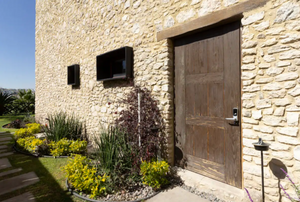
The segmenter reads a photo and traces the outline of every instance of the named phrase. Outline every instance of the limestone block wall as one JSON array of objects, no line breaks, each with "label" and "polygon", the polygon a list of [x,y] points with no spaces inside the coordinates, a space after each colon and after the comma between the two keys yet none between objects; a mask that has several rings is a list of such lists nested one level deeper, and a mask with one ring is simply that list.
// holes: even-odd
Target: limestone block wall
[{"label": "limestone block wall", "polygon": [[[299,183],[300,172],[300,157],[299,159],[300,141],[299,137],[300,89],[299,69],[300,63],[300,23],[299,18],[300,6],[300,2],[292,0],[290,1],[271,1],[265,6],[245,14],[242,20],[242,81],[243,85],[242,89],[243,143],[243,156],[244,186],[251,189],[252,194],[260,194],[254,190],[260,190],[261,185],[260,158],[260,152],[254,151],[252,143],[260,137],[267,142],[271,144],[269,152],[265,152],[265,159],[264,164],[265,170],[267,201],[279,201],[280,195],[278,185],[278,179],[275,177],[270,169],[272,159],[280,160],[287,168],[288,172],[297,183]],[[285,180],[281,180],[281,184],[288,189],[288,193],[294,194],[291,184]],[[285,197],[282,201],[288,201]]]},{"label": "limestone block wall", "polygon": [[[96,80],[96,56],[109,51],[125,46],[133,46],[134,54],[134,83],[151,91],[154,98],[158,100],[161,112],[167,124],[166,133],[168,137],[169,154],[168,159],[173,163],[173,125],[174,119],[173,92],[173,46],[171,40],[157,41],[156,36],[157,32],[206,15],[217,10],[225,9],[238,4],[246,0],[81,0],[36,0],[36,117],[40,122],[45,123],[46,115],[54,112],[63,111],[76,114],[86,123],[87,131],[91,139],[98,134],[103,126],[113,122],[119,113],[125,106],[119,101],[131,88],[127,82],[117,81],[105,83]],[[253,149],[252,143],[261,137],[267,142],[271,143],[271,149],[265,155],[265,169],[267,201],[277,201],[280,196],[277,179],[270,170],[269,161],[274,158],[282,161],[295,181],[300,183],[300,141],[299,137],[300,89],[299,69],[300,63],[300,23],[299,18],[300,2],[296,0],[270,0],[265,6],[253,10],[244,14],[242,21],[242,54],[241,64],[242,72],[242,106],[243,166],[244,186],[255,196],[259,196],[260,190],[260,154]],[[80,87],[75,89],[67,85],[67,65],[80,64]],[[284,187],[288,189],[288,193],[293,193],[290,184],[284,180],[280,180]],[[288,201],[283,195],[282,201]]]},{"label": "limestone block wall", "polygon": [[[173,50],[172,41],[166,40],[158,42],[156,38],[156,33],[162,30],[199,17],[220,9],[231,6],[239,2],[238,0],[183,0],[149,0],[145,1],[139,0],[79,0],[75,1],[65,0],[36,0],[36,119],[43,123],[48,114],[60,111],[64,111],[77,114],[86,124],[87,132],[92,139],[104,125],[111,123],[119,115],[114,112],[120,111],[125,107],[119,101],[131,87],[125,82],[111,82],[107,84],[96,80],[96,56],[109,51],[125,46],[133,46],[134,54],[134,84],[148,88],[152,93],[154,98],[159,100],[159,107],[167,125],[166,132],[169,144],[169,161],[173,163],[173,114],[174,110],[173,101]],[[67,65],[80,64],[80,87],[75,89],[67,85]],[[108,102],[113,103],[108,106]]]}]

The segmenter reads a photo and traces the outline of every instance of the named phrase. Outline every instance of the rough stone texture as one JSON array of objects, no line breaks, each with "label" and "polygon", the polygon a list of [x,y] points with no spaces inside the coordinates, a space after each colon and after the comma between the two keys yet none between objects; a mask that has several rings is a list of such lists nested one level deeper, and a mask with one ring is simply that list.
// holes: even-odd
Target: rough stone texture
[{"label": "rough stone texture", "polygon": [[[130,88],[128,83],[119,81],[105,84],[96,80],[96,56],[123,46],[132,46],[134,51],[134,83],[143,87],[147,87],[158,102],[162,114],[167,124],[166,133],[168,138],[169,162],[173,162],[174,121],[173,88],[173,47],[172,40],[156,41],[156,33],[164,29],[176,26],[220,9],[229,8],[244,1],[232,0],[197,0],[181,1],[177,0],[123,1],[80,1],[76,2],[64,0],[36,0],[36,119],[44,124],[47,114],[56,111],[65,111],[77,114],[86,123],[87,131],[91,138],[100,130],[102,125],[110,125],[118,115],[113,113],[124,107],[119,101]],[[270,158],[280,158],[289,168],[289,173],[294,173],[299,154],[296,146],[300,145],[299,135],[288,136],[285,130],[298,127],[300,110],[300,84],[298,67],[300,66],[300,45],[299,41],[300,21],[299,0],[274,0],[259,8],[243,13],[241,38],[242,66],[242,115],[241,122],[243,142],[249,146],[250,140],[254,141],[259,137],[266,138],[271,145],[271,152],[265,154]],[[246,162],[243,166],[244,184],[253,196],[257,196],[257,202],[260,197],[260,168],[259,163],[260,153],[252,148],[245,146],[242,151],[242,157]],[[73,88],[66,85],[67,74],[66,66],[79,63],[81,69],[80,80],[80,88]],[[266,182],[266,201],[278,201],[278,187]],[[270,174],[268,165],[264,163],[266,172],[271,182],[277,182],[274,176]],[[287,187],[288,191],[292,191],[291,187]]]},{"label": "rough stone texture", "polygon": [[[244,16],[243,26],[243,46],[242,52],[249,53],[246,48],[253,46],[258,49],[255,60],[250,60],[248,55],[243,54],[242,61],[246,61],[248,65],[243,67],[241,72],[257,72],[257,76],[252,78],[255,82],[243,87],[242,94],[246,94],[248,103],[256,104],[250,108],[243,107],[252,118],[244,116],[242,126],[243,128],[243,143],[245,146],[243,150],[243,158],[245,162],[243,166],[244,172],[244,183],[245,187],[252,188],[251,193],[260,186],[259,178],[255,177],[255,167],[260,161],[259,156],[255,157],[255,151],[251,150],[248,140],[253,140],[260,136],[266,141],[271,144],[270,148],[272,152],[268,156],[269,159],[276,158],[280,160],[288,167],[290,173],[293,173],[296,169],[294,161],[300,161],[300,151],[299,147],[300,143],[299,135],[300,93],[299,67],[300,63],[299,38],[299,29],[300,6],[299,1],[293,0],[289,1],[280,0],[272,1],[262,8],[250,12]],[[271,176],[272,180],[276,181],[274,185],[267,183],[265,188],[267,197],[266,201],[279,201],[279,195],[275,176]],[[262,117],[255,119],[255,114],[258,108],[262,110]],[[261,11],[265,11],[264,16],[256,17]],[[264,163],[265,169],[268,170],[268,164]],[[250,123],[254,127],[247,127]],[[261,134],[269,134],[269,136],[264,136]],[[256,173],[260,173],[258,167]],[[244,37],[244,36],[251,36],[251,38]],[[247,95],[251,92],[251,96]],[[246,125],[247,129],[243,126]]]}]

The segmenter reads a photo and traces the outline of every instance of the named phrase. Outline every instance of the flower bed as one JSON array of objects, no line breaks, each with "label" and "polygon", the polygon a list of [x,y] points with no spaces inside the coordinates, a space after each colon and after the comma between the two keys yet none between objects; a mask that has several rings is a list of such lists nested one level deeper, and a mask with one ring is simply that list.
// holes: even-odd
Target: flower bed
[{"label": "flower bed", "polygon": [[28,136],[30,137],[20,138],[18,139],[15,146],[19,152],[19,150],[24,151],[35,156],[50,156],[55,157],[68,156],[72,154],[84,154],[86,151],[87,143],[86,141],[72,140],[68,140],[64,138],[57,142],[44,140],[36,138],[35,136]]},{"label": "flower bed", "polygon": [[33,136],[41,131],[41,125],[36,123],[26,124],[27,128],[22,128],[15,132],[14,137],[16,141],[15,147],[17,151],[21,151],[35,156],[48,155],[55,157],[63,156],[67,156],[71,154],[83,154],[86,152],[87,142],[78,140],[69,140],[65,138],[61,139],[58,141],[52,141],[45,139],[40,139]]},{"label": "flower bed", "polygon": [[76,196],[85,200],[92,201],[142,201],[154,196],[158,193],[156,189],[167,183],[166,175],[168,171],[169,167],[165,161],[157,162],[155,161],[151,163],[143,162],[142,167],[141,178],[144,180],[135,183],[134,187],[127,189],[124,186],[123,189],[115,189],[113,182],[110,176],[105,173],[100,173],[96,166],[93,166],[93,162],[89,159],[83,156],[75,155],[63,169],[67,173],[66,177],[67,177],[66,185],[69,191]]}]

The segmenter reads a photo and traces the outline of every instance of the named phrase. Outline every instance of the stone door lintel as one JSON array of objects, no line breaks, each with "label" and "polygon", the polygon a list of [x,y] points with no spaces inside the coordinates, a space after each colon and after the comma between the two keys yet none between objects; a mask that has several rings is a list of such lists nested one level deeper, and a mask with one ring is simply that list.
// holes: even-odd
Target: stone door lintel
[{"label": "stone door lintel", "polygon": [[157,32],[157,41],[160,41],[164,39],[176,38],[177,37],[195,31],[203,30],[211,28],[216,25],[219,25],[232,22],[238,20],[239,20],[243,17],[243,13],[265,5],[269,0],[248,0],[238,4],[225,9],[219,10],[210,14],[203,16],[188,22],[183,23],[177,26],[164,30]]}]

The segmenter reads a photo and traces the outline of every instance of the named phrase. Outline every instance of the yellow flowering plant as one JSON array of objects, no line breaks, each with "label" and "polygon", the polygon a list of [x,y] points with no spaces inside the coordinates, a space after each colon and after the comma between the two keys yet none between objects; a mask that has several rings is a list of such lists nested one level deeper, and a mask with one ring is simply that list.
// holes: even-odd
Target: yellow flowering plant
[{"label": "yellow flowering plant", "polygon": [[64,138],[56,142],[55,141],[51,141],[49,144],[50,152],[51,155],[56,157],[59,156],[67,155],[71,153],[77,154],[82,153],[86,151],[87,143],[86,141],[82,141],[76,140],[77,141],[70,140],[66,140],[68,139]]},{"label": "yellow flowering plant", "polygon": [[38,139],[33,136],[29,136],[31,137],[20,138],[17,140],[17,144],[20,145],[18,146],[30,152],[35,152],[37,146],[39,146],[43,144],[44,142],[44,140]]},{"label": "yellow flowering plant", "polygon": [[89,165],[90,161],[86,157],[78,155],[75,155],[74,158],[70,158],[68,164],[62,168],[66,173],[66,176],[74,188],[87,194],[91,194],[90,195],[91,198],[95,198],[97,196],[105,195],[107,191],[108,182],[110,177],[105,174],[102,176],[97,174],[97,172],[96,168]]},{"label": "yellow flowering plant", "polygon": [[168,184],[168,181],[166,177],[169,169],[169,166],[167,162],[165,161],[157,161],[149,162],[143,161],[140,168],[141,168],[140,173],[141,171],[143,183],[155,189],[160,189],[162,185]]},{"label": "yellow flowering plant", "polygon": [[15,139],[23,138],[33,136],[33,134],[39,133],[41,130],[41,125],[37,123],[33,123],[29,124],[26,124],[27,128],[22,128],[16,131],[14,135]]}]

